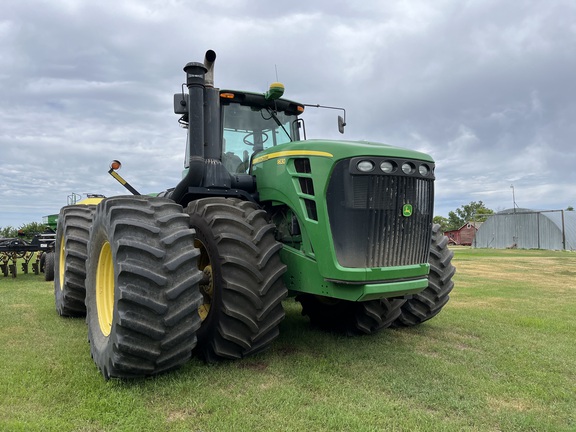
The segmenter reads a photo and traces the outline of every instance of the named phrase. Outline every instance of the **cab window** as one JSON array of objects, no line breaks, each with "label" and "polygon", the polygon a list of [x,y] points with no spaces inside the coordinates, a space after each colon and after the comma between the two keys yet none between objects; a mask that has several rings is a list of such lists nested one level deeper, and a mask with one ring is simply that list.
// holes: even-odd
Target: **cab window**
[{"label": "cab window", "polygon": [[245,106],[237,103],[222,106],[223,138],[223,148],[222,161],[227,170],[231,173],[244,173],[248,172],[250,160],[253,154],[268,148],[281,144],[297,140],[298,129],[295,124],[297,117],[293,115],[287,115],[282,112],[274,112],[266,108]]}]

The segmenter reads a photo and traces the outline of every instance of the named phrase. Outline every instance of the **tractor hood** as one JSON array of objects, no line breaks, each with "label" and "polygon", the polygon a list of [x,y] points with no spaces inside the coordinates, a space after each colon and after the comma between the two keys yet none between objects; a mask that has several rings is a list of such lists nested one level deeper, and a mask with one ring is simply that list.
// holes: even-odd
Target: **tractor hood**
[{"label": "tractor hood", "polygon": [[365,156],[399,158],[424,161],[434,163],[434,161],[430,155],[417,151],[374,142],[364,141],[322,140],[305,140],[307,141],[292,142],[267,149],[259,153],[253,158],[252,163],[253,168],[257,168],[257,164],[273,159],[281,159],[289,157],[296,157],[317,156],[330,158],[334,162],[342,159]]},{"label": "tractor hood", "polygon": [[[252,173],[255,177],[260,201],[273,206],[284,206],[295,216],[287,218],[286,227],[297,222],[299,234],[288,234],[290,241],[298,243],[298,247],[285,246],[284,250],[291,250],[295,255],[314,262],[322,279],[346,284],[411,278],[425,284],[428,271],[427,259],[433,207],[434,169],[434,160],[425,153],[367,141],[308,140],[277,145],[258,153],[252,157]],[[407,260],[404,252],[389,257],[381,248],[393,250],[382,238],[375,238],[372,233],[394,232],[396,236],[389,236],[390,241],[404,244],[403,234],[417,233],[422,242],[405,253],[413,254]],[[297,232],[287,228],[285,232]]]}]

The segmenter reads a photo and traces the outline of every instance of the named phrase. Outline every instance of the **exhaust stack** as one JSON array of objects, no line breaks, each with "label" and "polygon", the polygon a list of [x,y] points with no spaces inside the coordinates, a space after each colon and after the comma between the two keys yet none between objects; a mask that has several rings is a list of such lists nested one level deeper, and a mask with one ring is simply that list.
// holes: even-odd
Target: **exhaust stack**
[{"label": "exhaust stack", "polygon": [[184,206],[192,199],[203,193],[198,191],[212,188],[221,189],[231,189],[232,177],[221,162],[222,146],[222,134],[220,128],[220,102],[219,89],[214,88],[214,64],[217,54],[212,50],[207,50],[203,63],[192,62],[183,67],[186,74],[186,85],[188,89],[188,100],[182,95],[175,95],[175,113],[187,115],[188,119],[188,135],[189,151],[188,158],[189,168],[185,176],[171,193],[170,198]]},{"label": "exhaust stack", "polygon": [[209,50],[205,53],[204,64],[207,71],[205,77],[205,87],[214,87],[214,62],[216,58],[216,54],[214,50]]},{"label": "exhaust stack", "polygon": [[188,88],[188,123],[189,155],[189,167],[188,172],[185,177],[181,180],[171,194],[170,198],[177,202],[181,202],[182,198],[188,193],[188,187],[197,187],[201,185],[204,174],[204,145],[205,141],[204,114],[204,104],[205,76],[207,69],[202,63],[190,62],[184,68],[186,75],[186,85]]}]

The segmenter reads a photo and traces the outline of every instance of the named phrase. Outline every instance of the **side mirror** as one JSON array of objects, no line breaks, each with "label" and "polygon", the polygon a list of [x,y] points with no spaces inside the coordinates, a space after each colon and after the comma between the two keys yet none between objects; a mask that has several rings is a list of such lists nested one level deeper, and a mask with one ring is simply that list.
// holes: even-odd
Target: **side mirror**
[{"label": "side mirror", "polygon": [[188,113],[187,103],[188,95],[181,93],[176,93],[178,94],[174,94],[174,110],[175,114],[177,114],[184,115]]},{"label": "side mirror", "polygon": [[346,123],[343,117],[342,116],[338,116],[338,129],[341,134],[344,134],[344,128],[346,125]]}]

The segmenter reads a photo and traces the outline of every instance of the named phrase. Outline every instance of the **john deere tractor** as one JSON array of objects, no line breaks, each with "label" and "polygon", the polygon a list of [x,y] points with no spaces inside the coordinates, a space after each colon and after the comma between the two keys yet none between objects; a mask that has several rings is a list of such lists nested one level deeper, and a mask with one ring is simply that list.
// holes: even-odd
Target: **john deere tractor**
[{"label": "john deere tractor", "polygon": [[[302,304],[302,311],[315,326],[349,334],[370,334],[389,326],[414,326],[436,316],[449,299],[454,271],[446,239],[433,224],[434,162],[430,155],[377,143],[305,139],[304,105],[282,98],[284,87],[275,82],[265,94],[214,88],[214,51],[208,51],[203,63],[189,63],[184,67],[187,91],[174,94],[174,108],[187,132],[184,178],[173,188],[150,197],[141,195],[118,175],[116,160],[110,172],[135,195],[104,198],[98,205],[67,210],[58,225],[55,287],[57,310],[62,315],[86,315],[92,357],[105,378],[149,376],[181,366],[194,352],[210,362],[244,357],[267,349],[279,334],[279,325],[284,318],[283,301],[289,294]],[[339,117],[341,131],[346,122]]]}]

